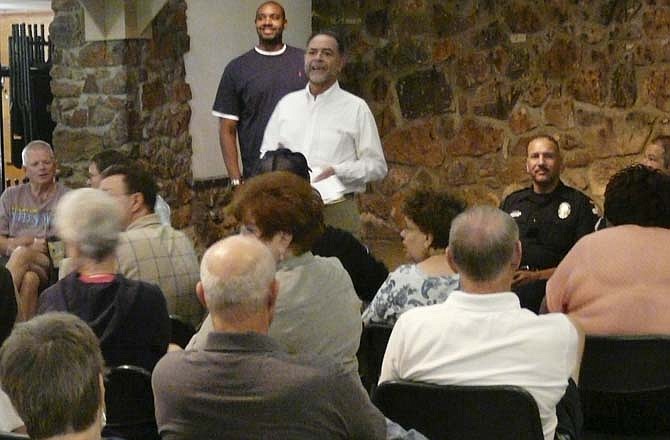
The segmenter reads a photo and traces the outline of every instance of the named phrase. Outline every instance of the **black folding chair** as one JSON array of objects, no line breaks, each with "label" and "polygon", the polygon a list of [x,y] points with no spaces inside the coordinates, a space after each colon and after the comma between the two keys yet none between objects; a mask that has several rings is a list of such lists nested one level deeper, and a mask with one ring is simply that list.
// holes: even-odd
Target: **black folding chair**
[{"label": "black folding chair", "polygon": [[22,434],[18,434],[10,432],[0,431],[0,440],[30,440],[30,438],[26,435]]},{"label": "black folding chair", "polygon": [[648,336],[587,336],[580,372],[579,390],[584,414],[584,428],[587,437],[600,438],[590,433],[607,433],[617,435],[633,435],[637,438],[661,438],[656,436],[648,437],[649,434],[663,434],[663,438],[670,438],[670,337],[666,336],[646,335]]},{"label": "black folding chair", "polygon": [[362,369],[363,383],[366,389],[372,394],[377,385],[384,355],[393,326],[377,324],[364,325],[362,332],[358,356],[359,356],[359,363]]},{"label": "black folding chair", "polygon": [[175,344],[185,349],[190,340],[196,332],[196,329],[188,322],[179,316],[177,315],[170,315],[171,333],[170,342]]},{"label": "black folding chair", "polygon": [[155,419],[153,394],[151,384],[151,373],[140,367],[129,365],[113,366],[106,372],[105,381],[105,397],[107,422],[104,434],[109,435],[115,435],[128,440],[149,440],[158,439],[157,427]]},{"label": "black folding chair", "polygon": [[381,383],[373,394],[373,401],[386,417],[401,425],[404,429],[415,429],[432,440],[452,439],[465,440],[544,440],[543,433],[537,405],[533,397],[522,387],[504,385],[486,386],[437,385],[417,382],[399,381]]}]

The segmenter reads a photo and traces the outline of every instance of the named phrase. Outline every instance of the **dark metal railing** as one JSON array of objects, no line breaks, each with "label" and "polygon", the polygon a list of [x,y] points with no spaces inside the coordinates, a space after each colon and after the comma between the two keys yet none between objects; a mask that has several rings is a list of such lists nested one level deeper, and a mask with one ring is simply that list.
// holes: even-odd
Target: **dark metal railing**
[{"label": "dark metal railing", "polygon": [[[12,162],[17,168],[21,166],[21,152],[24,146],[29,142],[36,139],[41,139],[51,143],[52,134],[54,125],[47,108],[51,101],[51,92],[48,86],[49,72],[52,64],[53,44],[46,34],[44,25],[30,24],[12,24],[12,33],[9,39],[9,68],[0,68],[0,76],[10,78],[10,97],[11,139]],[[0,159],[4,165],[4,138],[0,130]],[[6,185],[3,166],[0,182]],[[0,112],[4,111],[0,105]]]}]

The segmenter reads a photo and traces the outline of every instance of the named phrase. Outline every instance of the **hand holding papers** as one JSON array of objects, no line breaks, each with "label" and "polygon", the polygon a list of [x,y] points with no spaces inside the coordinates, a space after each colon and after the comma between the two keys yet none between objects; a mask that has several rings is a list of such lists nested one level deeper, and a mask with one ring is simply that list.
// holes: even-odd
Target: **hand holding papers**
[{"label": "hand holding papers", "polygon": [[316,189],[320,194],[325,205],[336,203],[344,199],[346,189],[337,176],[333,174],[328,177],[318,180],[317,179],[324,173],[325,169],[317,168],[315,167],[310,174],[312,187]]}]

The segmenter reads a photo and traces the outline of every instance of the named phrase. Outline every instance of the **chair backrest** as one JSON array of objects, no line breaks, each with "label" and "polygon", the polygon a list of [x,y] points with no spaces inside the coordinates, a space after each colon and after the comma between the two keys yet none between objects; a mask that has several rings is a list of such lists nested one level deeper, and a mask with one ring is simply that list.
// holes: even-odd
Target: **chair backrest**
[{"label": "chair backrest", "polygon": [[157,434],[151,378],[151,373],[140,367],[129,365],[123,365],[109,368],[105,376],[105,396],[107,423],[106,428],[108,432],[116,433],[129,440],[137,438],[142,439],[156,438]]},{"label": "chair backrest", "polygon": [[584,415],[584,425],[586,430],[625,434],[670,432],[670,349],[670,336],[646,335],[644,336],[587,336],[580,371],[579,389]]},{"label": "chair backrest", "polygon": [[373,401],[385,416],[407,429],[415,429],[432,440],[449,439],[544,440],[537,404],[532,396],[523,388],[508,385],[480,386],[440,385],[415,382],[399,381],[381,383],[373,394]]},{"label": "chair backrest", "polygon": [[359,358],[359,365],[365,366],[364,379],[364,385],[371,393],[376,386],[379,378],[382,363],[385,352],[393,327],[392,326],[377,324],[364,325],[361,337],[361,344],[359,349],[362,358]]},{"label": "chair backrest", "polygon": [[10,432],[0,431],[0,440],[30,440],[30,439],[27,435],[14,433]]},{"label": "chair backrest", "polygon": [[175,344],[185,349],[190,340],[196,332],[196,329],[188,322],[179,316],[177,315],[170,315],[171,331],[170,342]]}]

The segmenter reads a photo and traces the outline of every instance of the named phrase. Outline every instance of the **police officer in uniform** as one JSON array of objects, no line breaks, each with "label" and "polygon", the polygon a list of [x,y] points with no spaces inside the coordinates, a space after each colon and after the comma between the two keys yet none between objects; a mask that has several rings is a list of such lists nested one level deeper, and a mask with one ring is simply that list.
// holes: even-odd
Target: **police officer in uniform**
[{"label": "police officer in uniform", "polygon": [[546,135],[534,137],[528,144],[526,167],[533,183],[530,187],[512,193],[503,202],[500,208],[512,216],[519,226],[522,249],[522,259],[520,268],[515,274],[512,288],[519,297],[522,306],[537,312],[544,297],[546,282],[553,273],[556,267],[571,248],[582,236],[594,231],[598,218],[597,208],[589,198],[579,191],[563,184],[560,179],[562,161],[559,146],[556,140]]}]

